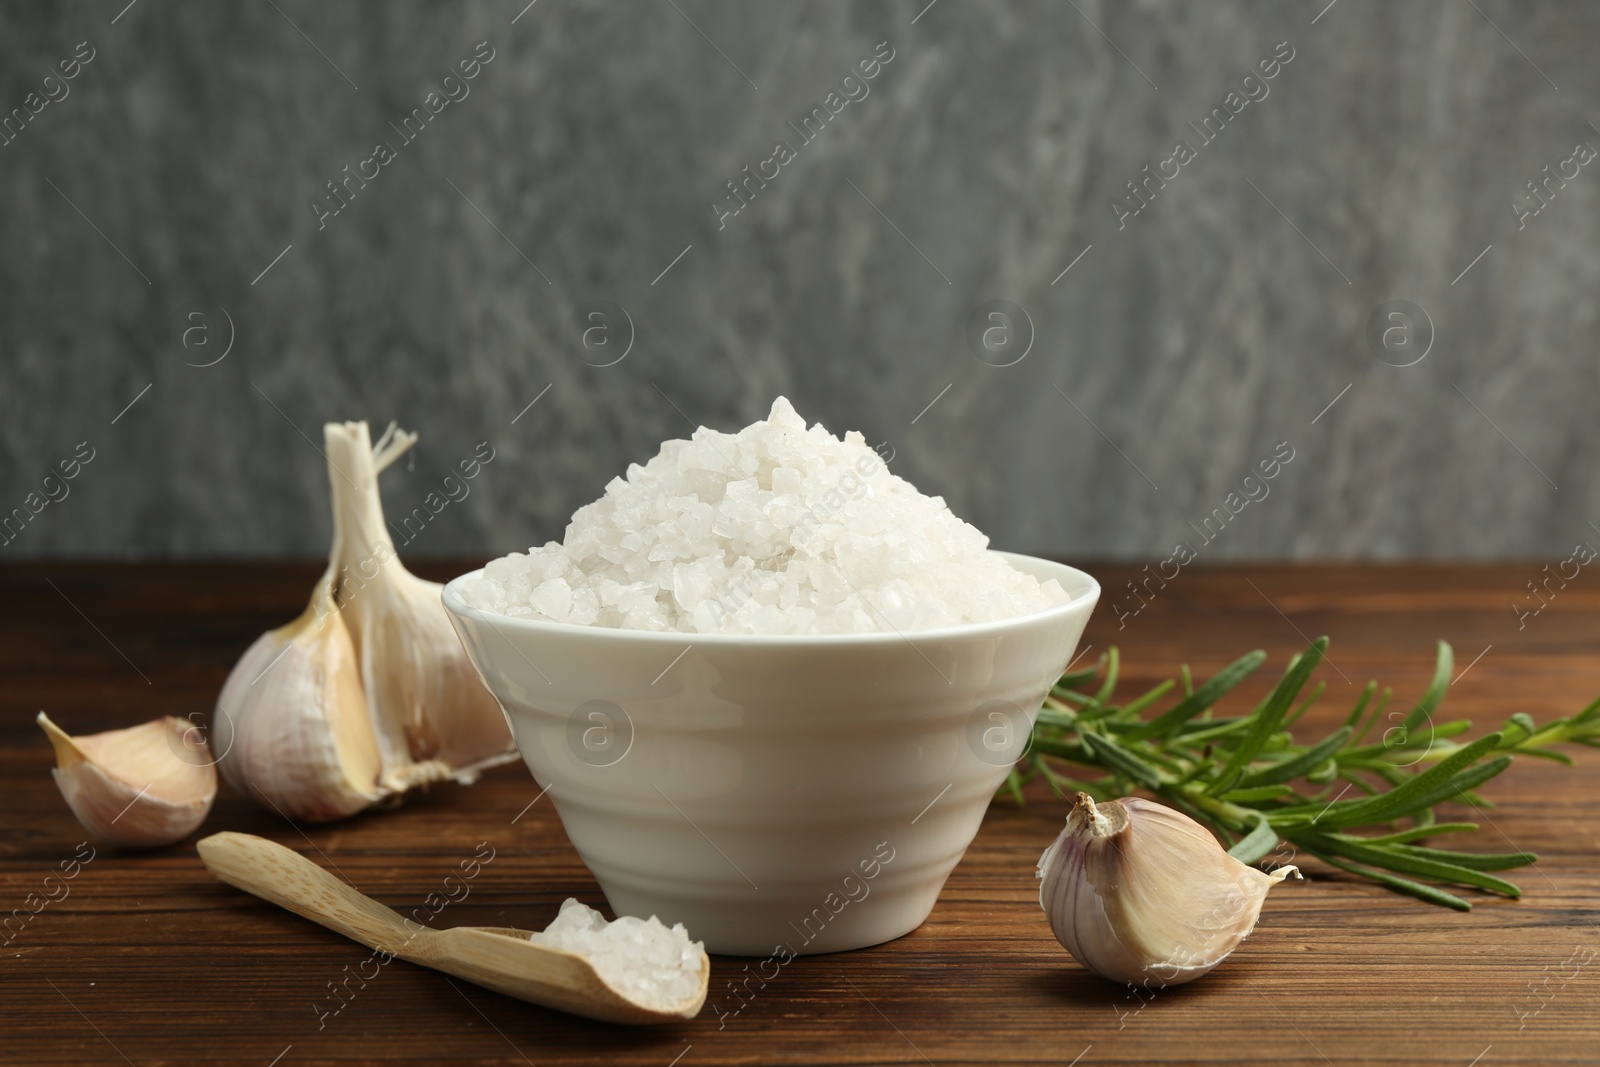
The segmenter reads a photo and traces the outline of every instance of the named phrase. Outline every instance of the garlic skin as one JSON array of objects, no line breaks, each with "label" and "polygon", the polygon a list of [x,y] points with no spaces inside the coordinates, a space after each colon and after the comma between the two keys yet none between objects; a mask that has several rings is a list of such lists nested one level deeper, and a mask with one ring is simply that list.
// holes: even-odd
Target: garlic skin
[{"label": "garlic skin", "polygon": [[331,579],[325,574],[305,612],[293,622],[260,636],[233,668],[218,699],[212,729],[222,754],[218,763],[230,785],[289,819],[326,821],[354,814],[382,798],[378,783],[381,761],[366,699],[362,692],[359,666],[348,629],[330,594]]},{"label": "garlic skin", "polygon": [[402,566],[387,530],[377,486],[377,474],[415,442],[417,436],[389,428],[374,447],[365,421],[324,426],[325,450],[329,461],[335,528],[335,593],[347,618],[384,763],[383,786],[396,792],[448,776],[470,783],[481,769],[517,758],[508,722],[494,697],[483,687],[442,604],[442,585],[415,577]]},{"label": "garlic skin", "polygon": [[386,735],[399,758],[391,759],[391,786],[402,789],[418,782],[450,777],[470,784],[481,769],[516,758],[509,727],[498,704],[481,683],[443,609],[440,585],[419,579],[402,570],[395,574],[387,594],[388,604],[361,621],[361,673],[376,720],[391,727]]},{"label": "garlic skin", "polygon": [[66,734],[41,711],[35,719],[53,744],[58,765],[51,770],[57,785],[80,824],[98,840],[130,848],[157,848],[179,841],[199,827],[209,813],[217,790],[216,773],[203,742],[197,751],[187,740],[194,724],[171,716],[133,727],[77,737]]},{"label": "garlic skin", "polygon": [[1124,798],[1097,805],[1086,793],[1077,793],[1065,829],[1039,859],[1040,902],[1059,941],[1085,968],[1113,981],[1157,987],[1186,983],[1209,972],[1237,947],[1255,925],[1268,890],[1298,869],[1288,865],[1267,873],[1232,858],[1204,827],[1176,810],[1143,798]]}]

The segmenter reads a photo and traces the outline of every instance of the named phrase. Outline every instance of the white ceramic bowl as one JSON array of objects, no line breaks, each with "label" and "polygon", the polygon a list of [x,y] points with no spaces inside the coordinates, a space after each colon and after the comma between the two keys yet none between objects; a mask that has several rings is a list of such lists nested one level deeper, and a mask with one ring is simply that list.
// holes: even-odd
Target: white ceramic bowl
[{"label": "white ceramic bowl", "polygon": [[[921,925],[981,823],[987,804],[1024,748],[1043,696],[1068,663],[1100,592],[1093,577],[1067,566],[1025,556],[1000,554],[1023,572],[1060,582],[1072,598],[1066,604],[1016,619],[913,633],[748,636],[668,634],[531,621],[487,612],[464,604],[458,588],[479,571],[455,579],[444,588],[443,600],[483,681],[500,702],[528,767],[548,792],[575,847],[599,882],[615,912],[681,923],[712,952],[740,955],[828,952],[869,946],[901,936]],[[1031,871],[1018,868],[1019,884],[1031,881]]]}]

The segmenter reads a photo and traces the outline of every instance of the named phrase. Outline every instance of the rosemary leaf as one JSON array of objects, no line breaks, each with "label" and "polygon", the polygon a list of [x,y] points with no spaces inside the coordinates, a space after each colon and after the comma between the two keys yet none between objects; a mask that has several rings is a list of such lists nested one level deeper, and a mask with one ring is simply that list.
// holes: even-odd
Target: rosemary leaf
[{"label": "rosemary leaf", "polygon": [[1360,722],[1362,715],[1371,701],[1377,688],[1376,680],[1367,683],[1360,696],[1357,703],[1347,719],[1346,724],[1353,731]]},{"label": "rosemary leaf", "polygon": [[1401,873],[1424,877],[1437,881],[1472,886],[1514,898],[1520,897],[1520,889],[1513,884],[1475,869],[1407,851],[1404,846],[1370,846],[1351,836],[1308,835],[1293,840],[1370,866],[1381,867]]},{"label": "rosemary leaf", "polygon": [[[1255,672],[1266,659],[1265,651],[1255,650],[1235,661],[1190,694],[1175,707],[1128,737],[1130,741],[1169,736],[1178,727],[1209,707],[1246,677]],[[1187,665],[1184,669],[1185,688],[1190,689]]]},{"label": "rosemary leaf", "polygon": [[1445,833],[1476,831],[1480,826],[1476,823],[1435,823],[1381,836],[1365,838],[1369,843],[1394,844],[1404,843]]},{"label": "rosemary leaf", "polygon": [[1394,850],[1410,855],[1441,860],[1477,870],[1505,870],[1537,863],[1538,854],[1527,852],[1489,854],[1469,853],[1403,845],[1397,845]]},{"label": "rosemary leaf", "polygon": [[1283,677],[1255,715],[1252,725],[1209,790],[1215,795],[1225,791],[1233,786],[1280,725],[1292,703],[1321,659],[1328,642],[1325,637],[1313,642],[1306,652],[1296,657]]},{"label": "rosemary leaf", "polygon": [[1549,760],[1569,766],[1575,765],[1572,758],[1560,752],[1545,748],[1518,747],[1514,750],[1520,755],[1525,755]]},{"label": "rosemary leaf", "polygon": [[1428,902],[1463,911],[1470,911],[1472,906],[1468,901],[1440,889],[1379,870],[1361,867],[1327,855],[1319,855],[1319,858],[1333,866],[1362,876]]},{"label": "rosemary leaf", "polygon": [[1159,771],[1107,737],[1089,733],[1084,733],[1080,735],[1091,752],[1100,758],[1109,769],[1123,774],[1135,781],[1152,789],[1159,789],[1162,783]]},{"label": "rosemary leaf", "polygon": [[1286,730],[1294,725],[1316,702],[1326,690],[1326,681],[1318,681],[1311,694],[1302,701],[1295,710],[1285,718],[1283,726]]},{"label": "rosemary leaf", "polygon": [[1345,745],[1352,733],[1352,728],[1348,724],[1311,748],[1270,765],[1245,777],[1240,783],[1241,787],[1257,786],[1289,781],[1312,771],[1330,759]]},{"label": "rosemary leaf", "polygon": [[[1428,799],[1442,784],[1448,785],[1459,771],[1475,762],[1479,757],[1498,746],[1500,734],[1490,734],[1458,750],[1425,772],[1377,797],[1343,802],[1336,801],[1308,821],[1315,823],[1324,823],[1330,828],[1386,822],[1409,813],[1419,807],[1432,807]],[[1463,786],[1450,791],[1443,799],[1453,796],[1469,786]]]},{"label": "rosemary leaf", "polygon": [[1110,697],[1115,689],[1119,674],[1120,655],[1116,646],[1112,646],[1108,651],[1106,657],[1106,676],[1102,686],[1093,699],[1098,703],[1105,703]]},{"label": "rosemary leaf", "polygon": [[1273,851],[1279,843],[1279,837],[1267,818],[1257,813],[1254,828],[1243,838],[1229,850],[1230,855],[1244,863],[1254,863]]},{"label": "rosemary leaf", "polygon": [[1453,671],[1453,654],[1450,646],[1442,640],[1437,643],[1437,650],[1435,674],[1427,690],[1402,724],[1403,731],[1407,734],[1414,732],[1426,721],[1431,721],[1431,714],[1439,706],[1450,683]]},{"label": "rosemary leaf", "polygon": [[1293,794],[1292,788],[1286,785],[1277,784],[1235,789],[1230,791],[1222,796],[1222,800],[1229,803],[1244,803],[1272,799]]}]

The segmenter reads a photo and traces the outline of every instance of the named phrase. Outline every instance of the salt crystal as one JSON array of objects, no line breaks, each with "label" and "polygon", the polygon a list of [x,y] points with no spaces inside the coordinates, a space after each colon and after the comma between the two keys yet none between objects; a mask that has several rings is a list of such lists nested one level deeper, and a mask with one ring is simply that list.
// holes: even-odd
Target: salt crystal
[{"label": "salt crystal", "polygon": [[506,557],[490,561],[485,568],[485,576],[495,583],[503,583],[510,579],[515,574],[528,572],[529,566],[529,557],[525,555],[515,554]]},{"label": "salt crystal", "polygon": [[672,1010],[695,998],[700,990],[703,943],[690,940],[682,923],[668,928],[652,915],[647,921],[626,915],[608,923],[599,912],[570,897],[562,903],[558,915],[544,931],[530,934],[531,942],[585,956],[605,983],[635,1002],[657,1010]]},{"label": "salt crystal", "polygon": [[894,474],[857,431],[837,439],[819,424],[809,427],[784,397],[776,399],[767,418],[730,435],[702,427],[688,440],[667,441],[653,459],[610,481],[604,496],[576,511],[563,540],[490,562],[479,581],[464,584],[463,596],[483,610],[536,619],[615,628],[694,633],[829,633],[911,631],[1026,616],[1070,599],[1054,579],[1042,584],[987,551],[988,537],[950,512],[942,497],[928,497]]},{"label": "salt crystal", "polygon": [[563,622],[569,615],[573,599],[572,590],[566,581],[559,577],[543,583],[533,590],[529,599],[529,606],[546,617]]}]

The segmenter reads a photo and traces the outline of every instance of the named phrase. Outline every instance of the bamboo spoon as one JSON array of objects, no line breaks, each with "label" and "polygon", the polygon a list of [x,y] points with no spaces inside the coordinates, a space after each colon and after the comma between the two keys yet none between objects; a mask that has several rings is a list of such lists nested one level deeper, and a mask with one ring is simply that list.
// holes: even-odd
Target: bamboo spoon
[{"label": "bamboo spoon", "polygon": [[398,913],[360,893],[295,852],[258,836],[224,831],[202,839],[197,846],[204,865],[222,881],[296,913],[371,948],[529,1002],[594,1019],[625,1024],[662,1024],[695,1017],[706,1001],[710,963],[702,952],[699,990],[692,998],[665,1011],[641,1005],[607,984],[584,956],[530,942],[527,930],[468,926],[434,931],[403,919]]}]

